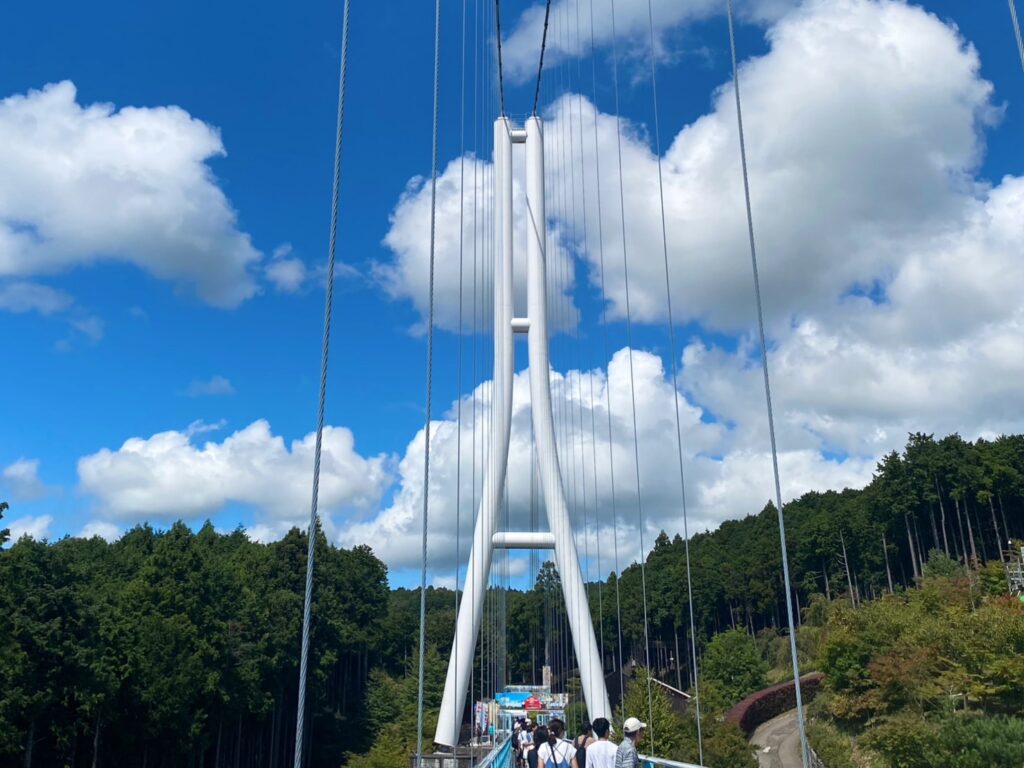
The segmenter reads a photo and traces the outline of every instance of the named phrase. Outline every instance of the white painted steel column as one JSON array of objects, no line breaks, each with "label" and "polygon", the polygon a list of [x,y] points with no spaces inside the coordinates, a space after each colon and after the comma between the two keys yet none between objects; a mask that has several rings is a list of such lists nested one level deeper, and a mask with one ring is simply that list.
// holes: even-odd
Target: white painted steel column
[{"label": "white painted steel column", "polygon": [[564,493],[556,446],[551,399],[547,317],[544,170],[543,130],[540,118],[533,116],[526,121],[526,200],[527,208],[528,316],[529,320],[528,343],[531,404],[539,473],[550,527],[555,543],[555,558],[560,577],[584,695],[590,720],[612,716],[602,666]]},{"label": "white painted steel column", "polygon": [[513,309],[512,151],[508,118],[502,116],[494,123],[494,205],[495,217],[494,238],[495,260],[493,276],[494,284],[494,360],[491,445],[484,477],[480,507],[476,519],[473,542],[457,618],[456,635],[447,671],[446,682],[434,739],[435,744],[457,746],[480,625],[493,552],[493,539],[503,496],[510,438],[514,366]]}]

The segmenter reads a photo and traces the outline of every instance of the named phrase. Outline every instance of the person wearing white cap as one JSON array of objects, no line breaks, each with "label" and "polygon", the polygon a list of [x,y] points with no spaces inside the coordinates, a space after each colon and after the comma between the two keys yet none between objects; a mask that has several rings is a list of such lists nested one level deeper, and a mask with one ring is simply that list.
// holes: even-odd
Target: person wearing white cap
[{"label": "person wearing white cap", "polygon": [[615,759],[615,768],[640,768],[640,761],[636,745],[639,741],[647,724],[634,717],[629,717],[623,725],[624,738],[618,748]]}]

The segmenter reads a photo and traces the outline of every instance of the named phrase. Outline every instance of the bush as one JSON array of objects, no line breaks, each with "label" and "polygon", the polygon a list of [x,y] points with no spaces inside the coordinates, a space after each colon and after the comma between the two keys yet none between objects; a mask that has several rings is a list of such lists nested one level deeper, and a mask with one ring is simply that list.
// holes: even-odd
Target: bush
[{"label": "bush", "polygon": [[809,743],[826,768],[856,768],[852,755],[852,746],[851,739],[840,733],[836,727],[827,722],[819,720],[809,720],[807,734]]},{"label": "bush", "polygon": [[[752,694],[732,708],[726,715],[726,719],[738,725],[741,730],[749,736],[758,726],[796,706],[795,684],[790,680]],[[801,676],[801,688],[803,703],[808,704],[821,688],[824,677],[820,672]]]},{"label": "bush", "polygon": [[708,646],[702,661],[704,678],[717,684],[722,693],[728,700],[735,702],[752,692],[764,687],[769,666],[763,659],[751,637],[744,630],[734,629],[715,635]]}]

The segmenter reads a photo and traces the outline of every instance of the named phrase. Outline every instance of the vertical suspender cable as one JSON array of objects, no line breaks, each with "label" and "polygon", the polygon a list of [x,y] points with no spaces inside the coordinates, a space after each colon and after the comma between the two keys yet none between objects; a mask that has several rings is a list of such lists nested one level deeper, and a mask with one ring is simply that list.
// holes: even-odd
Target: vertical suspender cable
[{"label": "vertical suspender cable", "polygon": [[424,704],[426,591],[430,466],[431,409],[433,352],[436,209],[440,50],[440,0],[435,0],[434,70],[431,181],[431,200],[428,299],[427,354],[423,496],[421,545],[420,613],[419,636],[416,760],[417,768],[422,767]]},{"label": "vertical suspender cable", "polygon": [[[465,174],[465,101],[466,27],[466,0],[462,1],[460,74],[460,198],[459,221],[459,280],[458,303],[458,337],[457,390],[458,404],[456,442],[456,514],[454,588],[455,617],[458,617],[459,601],[459,571],[461,536],[461,474],[462,454],[461,450],[463,398],[462,393],[463,371],[463,322],[464,230]],[[459,650],[457,630],[454,634],[453,652],[454,662],[458,668]]]},{"label": "vertical suspender cable", "polygon": [[733,15],[732,0],[726,0],[728,25],[735,100],[748,233],[762,362],[778,519],[788,622],[802,760],[804,768],[808,768],[809,761],[796,641],[789,566],[785,530],[778,459],[770,385],[767,348],[765,337],[762,302],[757,262],[747,161],[742,116]]},{"label": "vertical suspender cable", "polygon": [[[616,120],[619,161],[620,206],[622,217],[624,287],[628,358],[632,414],[634,466],[636,474],[639,550],[639,560],[641,577],[644,629],[644,644],[645,666],[647,670],[647,685],[649,716],[653,721],[653,709],[650,656],[644,542],[644,520],[641,485],[638,440],[638,422],[636,410],[635,379],[634,373],[628,261],[627,254],[621,157],[621,131],[619,120],[617,63],[616,61],[614,79],[616,95]],[[655,753],[655,732],[651,721],[650,732],[651,754]],[[612,0],[612,22],[614,38],[614,0]]]},{"label": "vertical suspender cable", "polygon": [[311,620],[311,611],[316,533],[318,525],[318,496],[328,365],[339,207],[340,175],[349,26],[349,0],[345,0],[343,8],[343,23],[336,133],[327,278],[318,408],[310,520],[307,532],[307,562],[305,584],[295,745],[294,754],[294,768],[301,768],[303,759],[304,732]]},{"label": "vertical suspender cable", "polygon": [[1022,35],[1016,9],[1015,0],[1008,0],[1013,29],[1022,66],[1024,70],[1024,39]]},{"label": "vertical suspender cable", "polygon": [[[598,121],[596,74],[596,60],[594,40],[594,23],[593,0],[589,0],[590,24],[591,33],[590,38],[594,119],[594,134],[596,189],[596,199],[598,218],[598,245],[600,265],[600,282],[602,303],[607,304],[604,277],[603,221],[600,164],[600,150],[598,144]],[[612,513],[613,535],[615,528],[616,509],[615,500],[614,467],[612,449],[610,394],[607,375],[607,367],[610,363],[607,324],[602,321],[606,367],[606,379],[605,383],[606,407],[609,420],[609,458],[610,506]],[[602,587],[603,581],[603,574],[600,543],[600,519],[595,520],[597,535],[599,624],[601,628],[601,643],[602,665],[605,661],[604,646],[604,627]],[[592,432],[593,436],[595,485],[597,476],[596,433],[593,391],[591,398]],[[594,381],[591,377],[591,388]],[[595,487],[595,500],[597,495]]]},{"label": "vertical suspender cable", "polygon": [[[617,38],[614,0],[612,0],[611,7],[613,82],[614,83],[616,132],[620,207],[620,217],[623,253],[623,262],[626,262],[626,236],[621,143],[621,125],[618,80]],[[620,700],[624,698],[623,644],[620,585],[622,575],[619,566],[617,531],[617,517],[613,531],[613,551],[616,574],[616,605],[618,640],[618,658],[620,685]],[[609,425],[610,457],[612,454],[612,424],[609,393]],[[630,361],[631,359],[631,341],[627,341],[630,346]],[[627,329],[628,325],[628,308],[627,310]]]},{"label": "vertical suspender cable", "polygon": [[681,491],[688,601],[694,675],[695,708],[699,763],[704,764],[699,688],[698,663],[696,652],[695,625],[693,603],[688,516],[680,416],[676,348],[669,265],[662,165],[656,71],[656,55],[652,3],[648,0],[648,7],[653,105],[653,113],[655,132],[655,152],[657,160],[659,195],[667,308],[674,409],[677,441],[679,479]]}]

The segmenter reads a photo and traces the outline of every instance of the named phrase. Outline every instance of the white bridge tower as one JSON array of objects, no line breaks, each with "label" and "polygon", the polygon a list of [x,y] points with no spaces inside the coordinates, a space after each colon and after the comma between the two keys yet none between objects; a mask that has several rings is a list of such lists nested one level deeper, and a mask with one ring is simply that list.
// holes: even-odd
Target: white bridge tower
[{"label": "white bridge tower", "polygon": [[[587,710],[591,720],[612,714],[579,560],[572,533],[557,454],[550,389],[546,278],[546,222],[544,188],[544,159],[542,121],[535,115],[527,119],[525,129],[513,127],[504,115],[494,123],[494,193],[497,215],[495,224],[493,421],[492,442],[457,621],[456,630],[435,737],[435,744],[457,746],[494,549],[553,549],[555,562],[559,572]],[[497,531],[505,483],[510,439],[514,366],[514,337],[517,332],[528,336],[529,379],[538,468],[550,533]],[[512,143],[525,143],[527,227],[526,251],[528,278],[526,317],[515,317],[513,298],[513,251]]]}]

